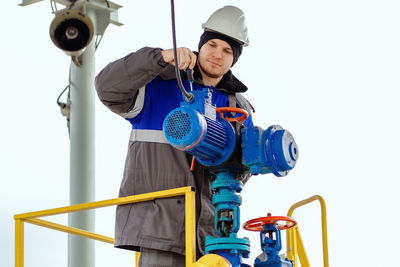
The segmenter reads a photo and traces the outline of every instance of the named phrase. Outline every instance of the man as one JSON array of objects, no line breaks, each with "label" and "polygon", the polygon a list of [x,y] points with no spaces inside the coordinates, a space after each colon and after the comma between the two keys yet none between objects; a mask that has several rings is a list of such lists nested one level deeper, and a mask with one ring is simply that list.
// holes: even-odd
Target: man
[{"label": "man", "polygon": [[[214,208],[211,202],[211,185],[212,175],[203,166],[196,164],[192,172],[189,167],[192,157],[183,151],[177,150],[167,143],[162,131],[162,124],[165,117],[171,110],[179,106],[182,98],[175,75],[173,50],[145,47],[106,66],[96,78],[96,88],[100,99],[108,108],[122,116],[132,124],[132,131],[125,166],[124,177],[121,184],[120,197],[192,185],[196,190],[197,257],[204,255],[204,244],[206,235],[214,235]],[[205,30],[200,38],[198,56],[187,48],[177,48],[178,66],[181,70],[194,69],[194,90],[200,90],[205,87],[213,89],[212,102],[218,107],[230,106],[244,108],[250,113],[252,106],[239,94],[246,91],[247,87],[243,84],[231,73],[230,68],[237,62],[243,47],[248,45],[247,29],[243,12],[238,7],[226,6],[213,13],[203,26]],[[118,206],[116,216],[115,247],[141,251],[139,266],[153,267],[158,266],[185,266],[184,205],[183,196],[129,205]],[[246,123],[252,124],[250,116]],[[181,71],[184,79],[186,77],[185,72]],[[189,83],[183,81],[187,89]]]}]

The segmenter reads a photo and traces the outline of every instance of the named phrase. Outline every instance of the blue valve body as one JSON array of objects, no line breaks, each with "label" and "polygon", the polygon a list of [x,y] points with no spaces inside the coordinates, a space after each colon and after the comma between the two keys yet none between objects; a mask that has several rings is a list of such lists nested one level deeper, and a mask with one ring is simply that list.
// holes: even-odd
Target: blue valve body
[{"label": "blue valve body", "polygon": [[[254,267],[293,267],[293,262],[287,259],[281,259],[279,253],[282,247],[280,230],[276,225],[272,224],[264,224],[260,234],[261,248],[263,253],[256,258],[254,265]],[[268,237],[268,233],[275,233],[275,239]]]},{"label": "blue valve body", "polygon": [[220,172],[216,174],[216,178],[212,183],[213,196],[212,201],[215,207],[215,223],[214,227],[218,237],[206,236],[205,249],[206,254],[211,253],[217,254],[225,258],[230,262],[232,267],[250,267],[242,262],[242,258],[248,258],[250,250],[250,241],[246,238],[242,238],[236,237],[240,227],[240,211],[239,207],[242,203],[241,196],[237,193],[240,193],[242,189],[242,181],[236,180],[234,174],[230,172]]}]

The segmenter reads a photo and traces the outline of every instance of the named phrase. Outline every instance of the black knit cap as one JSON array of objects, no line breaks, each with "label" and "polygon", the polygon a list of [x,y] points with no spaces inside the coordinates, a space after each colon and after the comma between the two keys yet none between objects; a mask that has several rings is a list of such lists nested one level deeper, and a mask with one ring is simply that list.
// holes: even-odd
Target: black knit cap
[{"label": "black knit cap", "polygon": [[203,31],[205,32],[201,35],[200,40],[198,46],[198,50],[199,52],[201,48],[208,40],[215,39],[219,39],[225,41],[231,46],[233,53],[233,61],[232,66],[236,63],[238,59],[242,52],[243,46],[243,45],[229,37],[215,32],[207,31]]}]

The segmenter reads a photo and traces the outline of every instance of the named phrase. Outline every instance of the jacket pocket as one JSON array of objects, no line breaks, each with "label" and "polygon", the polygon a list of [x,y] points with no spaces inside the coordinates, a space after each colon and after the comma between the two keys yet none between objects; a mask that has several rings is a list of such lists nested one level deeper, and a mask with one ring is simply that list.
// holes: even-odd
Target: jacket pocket
[{"label": "jacket pocket", "polygon": [[146,212],[146,216],[143,223],[142,230],[140,234],[142,238],[147,239],[154,239],[158,240],[162,242],[162,240],[169,241],[174,241],[174,243],[180,244],[184,239],[185,206],[185,201],[183,195],[178,197],[169,198],[163,199],[157,199],[152,201],[151,208]]}]

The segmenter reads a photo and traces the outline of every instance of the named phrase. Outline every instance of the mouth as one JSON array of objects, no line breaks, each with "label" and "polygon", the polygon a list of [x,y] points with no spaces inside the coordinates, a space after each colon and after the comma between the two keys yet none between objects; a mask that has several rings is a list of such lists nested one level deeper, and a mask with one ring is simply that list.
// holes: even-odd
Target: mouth
[{"label": "mouth", "polygon": [[213,66],[216,66],[221,67],[221,64],[218,63],[210,60],[207,61]]}]

